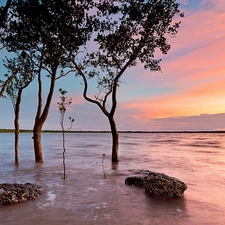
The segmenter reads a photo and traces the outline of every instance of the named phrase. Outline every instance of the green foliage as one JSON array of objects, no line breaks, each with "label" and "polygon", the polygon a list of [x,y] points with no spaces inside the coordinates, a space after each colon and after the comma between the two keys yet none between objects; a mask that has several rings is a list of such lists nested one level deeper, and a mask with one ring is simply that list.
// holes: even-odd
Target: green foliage
[{"label": "green foliage", "polygon": [[58,102],[59,111],[61,115],[64,115],[67,107],[72,103],[72,99],[71,97],[68,101],[67,98],[67,96],[65,96],[67,93],[68,92],[60,88],[59,91],[61,93],[60,100],[62,101]]},{"label": "green foliage", "polygon": [[173,37],[177,34],[180,23],[177,18],[185,16],[179,11],[179,4],[174,0],[142,0],[136,1],[130,0],[126,1],[122,0],[102,0],[95,4],[97,12],[94,19],[95,31],[93,38],[96,48],[93,52],[91,48],[87,49],[87,53],[80,56],[75,53],[71,58],[75,70],[87,81],[93,77],[97,78],[97,83],[98,93],[92,100],[86,96],[86,99],[99,105],[102,111],[106,112],[106,102],[110,95],[114,97],[111,101],[112,105],[115,100],[115,92],[125,71],[130,67],[136,66],[139,63],[143,64],[144,68],[154,71],[161,71],[160,65],[161,59],[155,58],[155,52],[160,50],[162,54],[167,54],[170,48],[168,41],[169,37]]},{"label": "green foliage", "polygon": [[7,13],[12,1],[13,0],[7,0],[5,6],[1,6],[0,9],[0,26],[1,28],[4,23],[7,17]]},{"label": "green foliage", "polygon": [[[161,70],[159,65],[160,59],[154,59],[154,54],[156,49],[160,49],[163,54],[166,54],[170,48],[166,35],[174,36],[179,28],[180,22],[173,22],[173,18],[176,16],[184,16],[178,9],[179,5],[175,0],[159,0],[137,1],[129,0],[127,1],[105,1],[99,3],[99,15],[104,17],[107,19],[101,21],[101,26],[96,37],[95,42],[99,47],[99,51],[94,53],[93,52],[91,63],[98,66],[98,68],[104,69],[109,68],[114,69],[114,73],[122,68],[126,69],[127,66],[134,66],[138,61],[144,64],[144,67],[154,71]],[[119,3],[119,7],[113,6]],[[119,21],[117,15],[121,15]]]},{"label": "green foliage", "polygon": [[88,39],[89,39],[93,29],[91,25],[90,26],[92,16],[89,17],[86,12],[91,8],[93,4],[90,0],[71,1],[59,0],[61,1],[43,0],[19,0],[14,2],[13,0],[7,20],[0,32],[0,39],[2,43],[7,49],[10,52],[24,51],[29,54],[33,61],[36,65],[41,64],[41,69],[46,69],[49,73],[49,77],[53,74],[49,71],[53,68],[61,67],[61,74],[64,74],[63,69],[70,66],[68,55],[70,51],[77,52],[80,46],[84,45]]},{"label": "green foliage", "polygon": [[[14,78],[7,84],[5,91],[6,94],[2,96],[11,99],[13,104],[14,108],[17,100],[18,95],[18,91],[21,90],[21,91],[27,87],[33,80],[37,72],[37,71],[34,64],[33,65],[31,58],[24,52],[19,53],[21,54],[18,53],[16,57],[11,58],[5,57],[5,60],[3,60],[4,65],[7,70],[7,74],[5,74],[6,81],[7,79],[9,79],[12,74],[15,74]],[[6,82],[0,79],[0,83],[4,84]]]}]

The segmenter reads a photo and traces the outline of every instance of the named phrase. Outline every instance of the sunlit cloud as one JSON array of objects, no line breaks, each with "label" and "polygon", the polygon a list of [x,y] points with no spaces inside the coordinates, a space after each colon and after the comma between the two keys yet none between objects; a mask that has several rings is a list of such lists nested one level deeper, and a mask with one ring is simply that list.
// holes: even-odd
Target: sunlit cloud
[{"label": "sunlit cloud", "polygon": [[124,116],[130,112],[133,113],[136,111],[135,117],[141,117],[158,118],[174,116],[187,116],[199,114],[204,113],[218,113],[225,112],[225,98],[224,100],[225,92],[224,85],[225,81],[225,77],[223,80],[216,82],[203,85],[175,93],[162,96],[155,96],[147,98],[144,101],[125,103],[122,105],[120,110],[125,110]]}]

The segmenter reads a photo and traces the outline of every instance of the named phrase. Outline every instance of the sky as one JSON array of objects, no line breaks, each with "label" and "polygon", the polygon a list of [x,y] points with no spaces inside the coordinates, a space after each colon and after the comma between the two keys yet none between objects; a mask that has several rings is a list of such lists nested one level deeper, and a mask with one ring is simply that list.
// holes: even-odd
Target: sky
[{"label": "sky", "polygon": [[[115,117],[118,131],[206,131],[225,130],[225,19],[225,4],[224,0],[179,0],[181,11],[185,12],[185,17],[181,19],[181,26],[178,33],[175,38],[170,38],[169,41],[171,48],[167,55],[159,55],[162,59],[161,66],[162,72],[152,72],[145,70],[141,64],[126,71],[122,78],[122,82],[118,91],[118,104]],[[57,81],[55,92],[47,121],[45,123],[43,129],[60,129],[59,114],[57,103],[60,95],[57,89],[62,88],[68,91],[67,96],[72,98],[72,105],[66,110],[66,117],[73,117],[75,120],[72,130],[87,130],[91,131],[102,130],[110,130],[108,120],[96,105],[85,101],[82,96],[82,89],[81,80],[71,75]],[[21,106],[20,125],[21,129],[32,129],[36,112],[37,92],[37,82],[35,81],[24,92]],[[0,99],[0,128],[13,128],[13,123],[14,115],[11,100]],[[4,73],[4,69],[1,62],[6,54],[5,50],[1,50],[0,55],[0,79]],[[45,82],[44,92],[46,95],[48,81]],[[89,91],[90,96],[95,93],[95,89]],[[69,120],[66,119],[65,126],[69,126]],[[5,2],[6,1],[0,0],[0,4]]]}]

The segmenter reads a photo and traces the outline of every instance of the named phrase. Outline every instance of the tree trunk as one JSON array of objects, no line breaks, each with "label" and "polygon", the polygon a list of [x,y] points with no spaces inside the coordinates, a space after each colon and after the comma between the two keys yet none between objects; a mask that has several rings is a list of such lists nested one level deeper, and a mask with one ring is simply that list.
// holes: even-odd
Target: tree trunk
[{"label": "tree trunk", "polygon": [[116,125],[114,118],[111,115],[109,116],[108,117],[111,129],[112,137],[112,162],[118,162],[119,160],[118,152],[119,150],[119,134],[117,130]]},{"label": "tree trunk", "polygon": [[42,149],[41,139],[41,135],[42,125],[36,121],[35,120],[35,124],[33,130],[33,141],[34,145],[35,161],[38,162],[43,162]]},{"label": "tree trunk", "polygon": [[19,124],[17,119],[15,118],[14,122],[15,130],[15,134],[14,132],[15,136],[15,162],[16,164],[19,163],[19,152],[18,154],[19,150],[18,144],[19,142]]},{"label": "tree trunk", "polygon": [[51,82],[48,95],[46,101],[43,111],[44,112],[41,112],[42,106],[42,86],[41,75],[39,72],[38,80],[39,86],[38,101],[38,105],[37,112],[33,129],[33,133],[35,160],[37,162],[43,162],[42,149],[41,138],[41,134],[42,128],[47,118],[49,110],[51,103],[52,97],[54,92],[55,82],[57,68],[56,66],[53,70],[52,68]]},{"label": "tree trunk", "polygon": [[16,103],[14,108],[15,116],[14,122],[15,130],[15,163],[17,164],[19,161],[19,120],[20,106],[22,93],[22,89],[19,89],[17,98]]}]

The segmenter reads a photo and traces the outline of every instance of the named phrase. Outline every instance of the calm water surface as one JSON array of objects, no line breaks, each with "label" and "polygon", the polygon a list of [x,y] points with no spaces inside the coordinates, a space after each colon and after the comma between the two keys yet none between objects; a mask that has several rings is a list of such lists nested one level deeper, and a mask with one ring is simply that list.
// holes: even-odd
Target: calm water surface
[{"label": "calm water surface", "polygon": [[[40,164],[34,163],[34,158],[31,134],[20,134],[20,162],[18,166],[14,166],[13,134],[0,134],[0,182],[12,183],[16,182],[23,183],[28,182],[40,184],[44,187],[44,192],[40,199],[9,206],[0,206],[0,225],[42,225],[46,224],[51,225],[78,225],[82,224],[113,225],[117,224],[126,225],[152,225],[157,224],[164,225],[168,224],[189,225],[225,225],[225,134],[211,133],[137,133],[127,133],[120,134],[120,161],[117,165],[111,163],[111,134],[90,133],[66,134],[66,164],[68,177],[64,182],[59,174],[63,172],[62,161],[62,134],[50,134],[44,133],[42,137],[44,159],[44,163]],[[123,180],[130,175],[132,169],[147,169],[176,177],[189,185],[182,199],[171,201],[162,201],[151,198],[146,195],[144,189],[125,185]],[[107,154],[104,163],[106,175],[106,180],[103,176],[102,161],[102,154]]]}]

